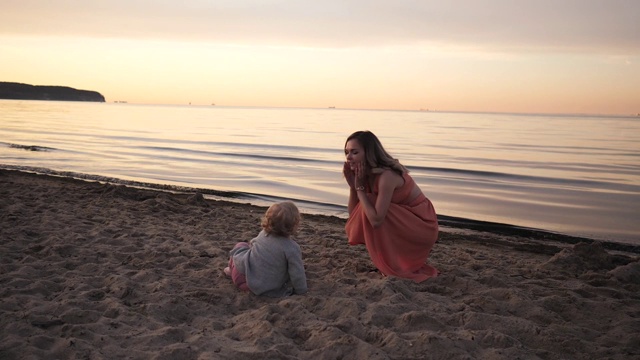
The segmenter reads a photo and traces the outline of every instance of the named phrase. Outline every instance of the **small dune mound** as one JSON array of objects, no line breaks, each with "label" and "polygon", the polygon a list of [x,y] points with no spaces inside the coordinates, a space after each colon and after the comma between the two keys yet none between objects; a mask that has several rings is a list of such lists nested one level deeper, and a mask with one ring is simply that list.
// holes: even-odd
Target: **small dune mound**
[{"label": "small dune mound", "polygon": [[151,192],[122,185],[107,184],[102,191],[102,197],[111,196],[118,197],[124,199],[138,201],[142,201],[156,197],[156,194]]},{"label": "small dune mound", "polygon": [[210,207],[207,201],[201,193],[197,192],[194,194],[189,196],[186,201],[187,204],[206,207]]},{"label": "small dune mound", "polygon": [[562,270],[574,273],[583,273],[587,271],[607,271],[617,267],[614,259],[604,248],[600,242],[595,241],[591,243],[579,243],[570,248],[562,250],[541,266],[547,270]]},{"label": "small dune mound", "polygon": [[635,262],[630,263],[623,266],[620,266],[608,272],[611,275],[619,281],[625,283],[640,284],[640,260]]}]

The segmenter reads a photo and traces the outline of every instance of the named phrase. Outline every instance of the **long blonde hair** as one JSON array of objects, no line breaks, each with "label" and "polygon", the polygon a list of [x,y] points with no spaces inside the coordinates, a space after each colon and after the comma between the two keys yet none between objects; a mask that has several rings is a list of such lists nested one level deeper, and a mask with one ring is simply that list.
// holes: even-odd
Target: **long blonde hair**
[{"label": "long blonde hair", "polygon": [[347,143],[353,139],[357,140],[365,152],[366,166],[371,173],[375,173],[380,172],[384,169],[390,169],[402,176],[403,174],[408,172],[408,169],[404,166],[396,159],[391,156],[384,148],[376,135],[369,131],[357,131],[350,135],[345,142],[345,149]]}]

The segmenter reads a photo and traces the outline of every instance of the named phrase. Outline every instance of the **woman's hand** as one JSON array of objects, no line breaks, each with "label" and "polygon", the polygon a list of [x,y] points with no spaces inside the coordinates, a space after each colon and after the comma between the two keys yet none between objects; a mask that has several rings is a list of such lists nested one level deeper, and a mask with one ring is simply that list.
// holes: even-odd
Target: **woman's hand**
[{"label": "woman's hand", "polygon": [[344,163],[343,170],[343,174],[350,188],[355,188],[355,174],[351,167],[349,163],[345,161]]}]

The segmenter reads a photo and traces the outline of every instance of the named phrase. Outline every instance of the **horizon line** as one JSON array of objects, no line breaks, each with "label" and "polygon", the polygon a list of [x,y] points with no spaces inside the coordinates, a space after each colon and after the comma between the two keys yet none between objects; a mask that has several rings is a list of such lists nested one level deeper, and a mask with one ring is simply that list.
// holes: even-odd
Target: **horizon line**
[{"label": "horizon line", "polygon": [[116,100],[114,101],[105,101],[105,103],[117,104],[134,105],[169,106],[184,106],[207,107],[242,108],[260,108],[283,109],[304,109],[327,110],[373,111],[387,111],[437,113],[458,113],[481,114],[497,114],[520,115],[566,116],[587,116],[594,117],[603,116],[626,117],[640,117],[640,112],[635,114],[631,113],[627,114],[617,113],[587,113],[555,112],[524,112],[500,111],[456,110],[441,110],[425,108],[415,109],[395,109],[373,108],[356,108],[331,106],[323,107],[301,106],[279,106],[257,105],[221,105],[213,103],[209,105],[205,104],[193,104],[189,103],[185,104],[177,103],[133,103],[126,101]]}]

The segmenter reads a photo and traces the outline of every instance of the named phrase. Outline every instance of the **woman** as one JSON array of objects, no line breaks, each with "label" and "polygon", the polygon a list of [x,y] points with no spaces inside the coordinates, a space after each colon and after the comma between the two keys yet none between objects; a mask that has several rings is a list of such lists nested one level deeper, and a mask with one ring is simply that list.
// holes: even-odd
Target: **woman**
[{"label": "woman", "polygon": [[346,158],[343,173],[350,188],[348,207],[349,217],[345,227],[350,245],[365,244],[372,261],[383,275],[411,279],[418,282],[437,276],[438,271],[432,266],[425,263],[438,236],[437,216],[434,207],[408,173],[406,168],[386,152],[378,138],[369,131],[358,131],[348,137],[344,149]]}]

